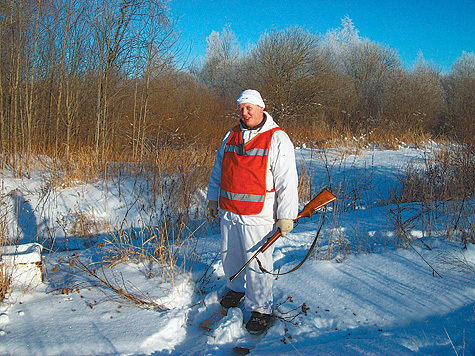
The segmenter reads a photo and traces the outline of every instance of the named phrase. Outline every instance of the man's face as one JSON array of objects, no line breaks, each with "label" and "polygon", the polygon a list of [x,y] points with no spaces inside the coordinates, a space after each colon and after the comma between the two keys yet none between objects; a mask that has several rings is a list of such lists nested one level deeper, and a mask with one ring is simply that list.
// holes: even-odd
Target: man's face
[{"label": "man's face", "polygon": [[264,108],[260,107],[260,106],[248,103],[243,103],[238,106],[239,111],[241,119],[245,124],[249,128],[253,128],[257,126],[262,122],[263,118],[263,114]]}]

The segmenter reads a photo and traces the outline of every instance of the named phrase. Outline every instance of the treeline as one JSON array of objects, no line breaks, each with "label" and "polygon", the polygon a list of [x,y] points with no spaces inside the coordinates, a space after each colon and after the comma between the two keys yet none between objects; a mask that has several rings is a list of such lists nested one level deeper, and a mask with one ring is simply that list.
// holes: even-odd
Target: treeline
[{"label": "treeline", "polygon": [[13,0],[0,3],[0,142],[4,159],[17,168],[21,159],[35,153],[47,154],[52,157],[70,159],[76,152],[87,151],[97,156],[97,162],[104,162],[122,155],[131,160],[139,160],[152,147],[179,143],[184,136],[196,137],[204,126],[195,125],[198,119],[222,113],[214,93],[186,72],[176,70],[175,59],[179,45],[173,22],[168,16],[164,2],[160,0],[99,0],[95,1],[73,0]]},{"label": "treeline", "polygon": [[342,27],[322,36],[296,28],[264,34],[258,42],[243,54],[231,29],[210,35],[205,60],[186,71],[178,68],[178,57],[182,52],[178,36],[163,0],[12,0],[0,3],[0,141],[4,162],[18,167],[20,159],[38,153],[68,161],[79,152],[90,152],[99,163],[115,159],[142,160],[144,156],[166,147],[216,145],[224,132],[235,119],[234,105],[237,94],[244,88],[254,88],[261,91],[267,103],[267,108],[281,125],[290,131],[296,140],[311,141],[344,134],[398,137],[402,135],[448,137],[468,142],[473,140],[475,111],[475,57],[473,53],[462,54],[447,75],[421,58],[411,70],[404,68],[395,50],[360,37],[349,18],[342,19]]},{"label": "treeline", "polygon": [[377,140],[411,137],[417,140],[426,137],[444,137],[472,143],[475,131],[475,53],[463,53],[447,74],[420,56],[411,70],[404,67],[396,51],[388,47],[360,37],[351,20],[347,17],[342,20],[341,28],[333,30],[322,36],[296,28],[264,34],[257,44],[241,55],[235,35],[227,28],[221,33],[213,33],[208,39],[208,50],[203,67],[196,69],[197,76],[230,102],[244,86],[259,89],[267,100],[269,109],[281,124],[306,137],[313,138],[321,132],[327,135],[338,134],[364,135]]}]

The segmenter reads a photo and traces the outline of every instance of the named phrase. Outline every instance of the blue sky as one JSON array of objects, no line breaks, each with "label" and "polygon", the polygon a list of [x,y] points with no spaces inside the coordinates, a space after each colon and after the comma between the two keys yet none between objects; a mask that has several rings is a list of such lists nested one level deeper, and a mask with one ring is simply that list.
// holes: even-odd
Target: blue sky
[{"label": "blue sky", "polygon": [[324,34],[331,29],[340,27],[342,18],[348,15],[352,20],[360,35],[378,43],[383,43],[397,51],[404,64],[411,67],[421,51],[426,60],[430,61],[446,70],[461,56],[463,51],[475,53],[475,0],[396,0],[392,1],[376,0],[290,0],[286,1],[258,0],[211,0],[207,1],[191,0],[170,0],[168,4],[172,17],[178,20],[178,29],[181,33],[182,43],[191,47],[191,57],[198,58],[203,57],[206,49],[206,38],[214,31],[221,32],[225,26],[230,26],[242,47],[256,43],[261,35],[272,30],[280,30],[297,26],[315,33]]}]

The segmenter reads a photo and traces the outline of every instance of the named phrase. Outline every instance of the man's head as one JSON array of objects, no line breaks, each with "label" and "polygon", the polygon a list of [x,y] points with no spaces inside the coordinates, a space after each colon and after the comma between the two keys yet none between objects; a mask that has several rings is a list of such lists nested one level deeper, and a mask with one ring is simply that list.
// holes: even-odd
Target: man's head
[{"label": "man's head", "polygon": [[260,94],[257,90],[248,89],[240,93],[237,99],[237,106],[240,113],[241,121],[249,128],[253,128],[259,125],[262,121],[265,115],[263,114],[265,106],[264,102]]}]

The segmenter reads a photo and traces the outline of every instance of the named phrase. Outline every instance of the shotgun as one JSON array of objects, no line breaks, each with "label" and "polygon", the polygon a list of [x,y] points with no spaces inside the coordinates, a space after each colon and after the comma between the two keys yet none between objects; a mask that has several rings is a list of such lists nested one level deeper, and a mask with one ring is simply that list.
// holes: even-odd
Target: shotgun
[{"label": "shotgun", "polygon": [[[316,196],[304,207],[302,211],[298,213],[297,218],[293,219],[295,223],[300,219],[306,217],[311,217],[316,210],[338,199],[331,193],[325,189]],[[256,257],[260,253],[264,253],[281,235],[279,228],[258,250],[242,267],[239,271],[230,278],[231,283]]]}]

